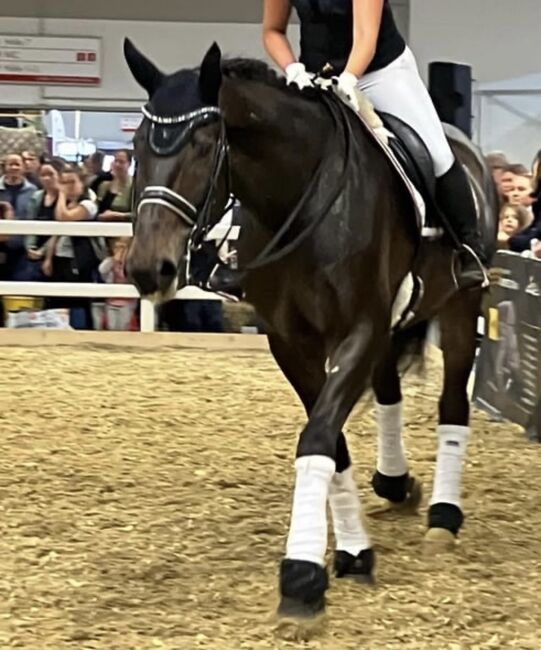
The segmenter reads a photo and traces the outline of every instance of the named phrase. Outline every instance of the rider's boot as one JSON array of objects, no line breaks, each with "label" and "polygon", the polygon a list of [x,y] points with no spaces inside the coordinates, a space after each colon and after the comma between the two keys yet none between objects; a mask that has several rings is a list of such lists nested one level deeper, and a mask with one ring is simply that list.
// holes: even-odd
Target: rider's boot
[{"label": "rider's boot", "polygon": [[455,160],[451,168],[441,177],[437,179],[436,190],[436,196],[438,204],[443,211],[451,229],[461,243],[461,247],[458,251],[459,263],[456,273],[457,285],[461,289],[486,288],[489,284],[487,272],[488,259],[478,229],[476,205],[468,178],[460,162]]}]

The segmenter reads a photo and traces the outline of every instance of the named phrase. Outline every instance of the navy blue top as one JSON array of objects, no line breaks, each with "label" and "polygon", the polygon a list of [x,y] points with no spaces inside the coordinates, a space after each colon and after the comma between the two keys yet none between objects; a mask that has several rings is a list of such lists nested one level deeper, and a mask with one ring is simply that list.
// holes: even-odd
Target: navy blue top
[{"label": "navy blue top", "polygon": [[[301,26],[301,53],[300,60],[310,72],[319,73],[327,63],[332,65],[336,74],[341,73],[345,68],[353,46],[353,0],[291,0],[300,20]],[[386,67],[402,54],[406,46],[405,42],[396,25],[389,0],[385,0],[375,54],[366,72],[371,72]]]}]

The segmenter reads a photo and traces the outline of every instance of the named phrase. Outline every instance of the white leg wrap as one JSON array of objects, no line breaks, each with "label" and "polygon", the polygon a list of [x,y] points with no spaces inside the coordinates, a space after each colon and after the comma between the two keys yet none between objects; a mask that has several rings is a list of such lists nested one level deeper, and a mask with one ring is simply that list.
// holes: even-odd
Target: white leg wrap
[{"label": "white leg wrap", "polygon": [[285,558],[312,562],[324,566],[324,558],[327,546],[327,524],[326,509],[330,483],[335,471],[336,466],[335,461],[325,456],[313,455],[298,458],[295,463],[296,471],[296,481],[293,502],[292,514]]},{"label": "white leg wrap", "polygon": [[370,540],[363,524],[360,502],[356,484],[351,466],[343,472],[334,474],[329,491],[329,501],[333,522],[333,526],[336,542],[336,550],[345,551],[356,557],[362,550],[370,548]]},{"label": "white leg wrap", "polygon": [[392,405],[382,405],[376,402],[376,417],[378,429],[378,455],[377,470],[382,474],[386,476],[393,477],[402,476],[408,472],[408,465],[403,444],[402,435],[402,401]]},{"label": "white leg wrap", "polygon": [[462,466],[470,430],[469,427],[454,425],[440,425],[437,430],[439,442],[433,492],[430,504],[439,503],[449,503],[460,507],[460,495]]}]

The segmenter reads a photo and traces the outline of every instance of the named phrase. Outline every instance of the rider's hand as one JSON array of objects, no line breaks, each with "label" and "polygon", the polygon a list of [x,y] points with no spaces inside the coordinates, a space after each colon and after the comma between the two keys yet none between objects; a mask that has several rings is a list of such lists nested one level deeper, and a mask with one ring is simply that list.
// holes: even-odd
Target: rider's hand
[{"label": "rider's hand", "polygon": [[345,71],[341,73],[336,82],[335,88],[335,92],[357,112],[360,112],[360,107],[356,92],[356,88],[358,80],[356,76],[349,72]]},{"label": "rider's hand", "polygon": [[313,83],[314,75],[306,71],[305,65],[299,62],[295,62],[290,64],[285,68],[285,72],[288,86],[294,84],[301,90],[308,87],[313,87]]}]

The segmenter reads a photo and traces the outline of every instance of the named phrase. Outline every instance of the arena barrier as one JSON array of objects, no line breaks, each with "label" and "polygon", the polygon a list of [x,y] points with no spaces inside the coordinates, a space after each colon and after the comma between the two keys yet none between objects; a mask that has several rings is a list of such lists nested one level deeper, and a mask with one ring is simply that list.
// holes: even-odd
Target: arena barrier
[{"label": "arena barrier", "polygon": [[523,426],[531,440],[541,441],[541,260],[505,251],[497,253],[493,266],[499,270],[499,280],[488,296],[485,318],[486,322],[485,334],[478,358],[473,396],[475,405],[487,412],[495,419],[506,419]]},{"label": "arena barrier", "polygon": [[[130,284],[27,282],[18,282],[2,281],[0,285],[0,296],[57,297],[89,298],[93,299],[120,298],[140,298],[140,294],[134,286]],[[87,237],[129,237],[133,235],[132,224],[128,222],[77,222],[0,220],[0,235],[33,235]],[[153,303],[141,298],[140,327],[141,332],[153,332],[156,326],[156,315]],[[220,296],[190,286],[182,289],[176,295],[176,299],[195,300],[223,300]],[[220,223],[209,232],[207,239],[220,241],[227,237],[230,241],[238,238],[238,226],[231,227],[226,223]]]}]

